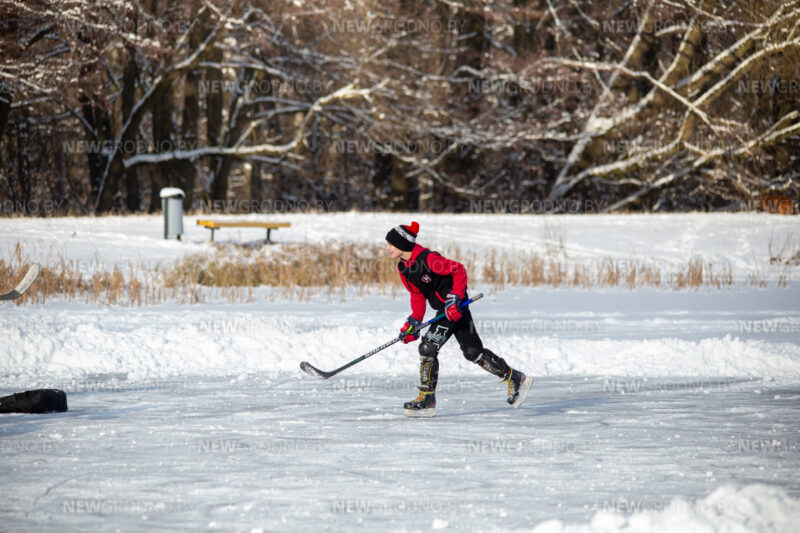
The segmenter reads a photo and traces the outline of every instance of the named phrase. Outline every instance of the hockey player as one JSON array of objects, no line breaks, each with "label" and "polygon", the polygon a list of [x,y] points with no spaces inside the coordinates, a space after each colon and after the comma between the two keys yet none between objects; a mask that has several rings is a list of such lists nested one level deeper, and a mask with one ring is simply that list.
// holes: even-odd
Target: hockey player
[{"label": "hockey player", "polygon": [[[454,334],[466,359],[481,366],[486,371],[503,379],[508,385],[508,402],[515,407],[520,406],[533,381],[523,373],[510,367],[503,359],[484,347],[475,327],[469,308],[460,308],[461,303],[467,299],[467,275],[463,264],[448,259],[415,243],[420,227],[416,221],[409,225],[397,225],[386,234],[386,250],[393,259],[398,259],[398,271],[406,289],[410,292],[411,312],[400,332],[407,333],[422,323],[426,308],[426,300],[437,311],[445,311],[446,317],[433,324],[423,337],[419,347],[420,361],[420,393],[416,398],[404,404],[406,416],[435,416],[435,391],[439,370],[438,352],[449,338]],[[404,335],[403,343],[415,342],[419,337],[419,332]]]}]

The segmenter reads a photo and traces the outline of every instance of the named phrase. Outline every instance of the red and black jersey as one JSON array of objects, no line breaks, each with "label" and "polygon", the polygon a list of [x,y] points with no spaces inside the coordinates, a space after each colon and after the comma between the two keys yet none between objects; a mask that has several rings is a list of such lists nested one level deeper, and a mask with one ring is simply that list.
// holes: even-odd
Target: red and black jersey
[{"label": "red and black jersey", "polygon": [[466,270],[462,264],[445,258],[436,252],[416,244],[408,261],[399,261],[398,270],[405,286],[411,294],[412,317],[422,321],[426,307],[426,299],[435,310],[443,310],[447,294],[452,291],[466,300],[467,280]]}]

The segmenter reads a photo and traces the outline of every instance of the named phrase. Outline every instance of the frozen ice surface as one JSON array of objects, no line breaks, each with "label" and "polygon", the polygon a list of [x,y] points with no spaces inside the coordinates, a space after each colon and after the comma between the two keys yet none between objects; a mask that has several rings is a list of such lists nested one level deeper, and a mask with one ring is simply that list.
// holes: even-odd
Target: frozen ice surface
[{"label": "frozen ice surface", "polygon": [[406,419],[400,405],[414,394],[411,373],[403,379],[357,373],[323,382],[291,373],[133,382],[96,376],[85,392],[70,393],[71,411],[59,416],[12,415],[1,418],[0,435],[3,458],[0,474],[9,488],[0,507],[0,522],[7,531],[116,530],[157,529],[249,531],[340,531],[363,527],[383,531],[424,531],[440,528],[460,531],[527,530],[547,520],[538,531],[558,531],[579,523],[595,532],[647,524],[664,526],[702,518],[713,531],[729,521],[749,531],[791,531],[800,511],[800,481],[797,473],[800,439],[797,421],[800,387],[778,385],[758,379],[651,378],[643,380],[566,376],[537,377],[528,402],[517,410],[506,405],[504,388],[488,375],[469,376],[448,372],[441,377],[436,419]]}]

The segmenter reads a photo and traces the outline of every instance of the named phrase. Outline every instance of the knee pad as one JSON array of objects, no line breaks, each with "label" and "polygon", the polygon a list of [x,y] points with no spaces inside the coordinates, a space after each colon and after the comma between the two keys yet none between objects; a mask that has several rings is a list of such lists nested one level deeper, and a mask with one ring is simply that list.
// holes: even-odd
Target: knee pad
[{"label": "knee pad", "polygon": [[419,354],[423,357],[431,358],[435,358],[438,354],[438,350],[435,344],[423,340],[419,347]]},{"label": "knee pad", "polygon": [[474,347],[467,347],[463,352],[464,357],[469,361],[475,363],[478,358],[481,354],[482,350],[478,348]]}]

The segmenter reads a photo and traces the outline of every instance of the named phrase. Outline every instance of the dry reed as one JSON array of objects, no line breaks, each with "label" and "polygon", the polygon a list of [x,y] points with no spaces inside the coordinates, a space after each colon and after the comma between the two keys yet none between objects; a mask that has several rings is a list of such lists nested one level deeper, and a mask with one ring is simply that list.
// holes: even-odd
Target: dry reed
[{"label": "dry reed", "polygon": [[[266,287],[268,296],[304,301],[319,295],[337,296],[343,300],[347,295],[364,294],[376,290],[396,294],[401,286],[394,261],[387,257],[381,246],[366,246],[350,243],[293,243],[259,248],[233,245],[217,245],[214,252],[189,255],[169,265],[147,270],[131,264],[106,268],[98,260],[92,272],[81,272],[76,265],[62,258],[43,266],[39,279],[16,304],[41,304],[51,299],[113,305],[141,306],[169,302],[192,304],[220,299],[231,302],[247,302],[256,300],[256,288]],[[643,259],[569,258],[561,238],[555,238],[556,245],[545,247],[543,252],[491,249],[485,252],[449,247],[441,248],[442,254],[463,262],[470,276],[470,287],[494,290],[517,286],[530,287],[621,288],[628,289],[649,287],[679,290],[706,288],[724,289],[735,284],[731,265],[716,265],[698,258],[692,258],[683,266],[667,266]],[[8,290],[21,278],[28,265],[21,246],[17,245],[9,260],[0,259],[0,277],[3,281],[2,290]],[[767,287],[767,279],[759,270],[746,277],[747,285],[760,288]],[[788,286],[788,262],[783,261],[777,287]]]}]

